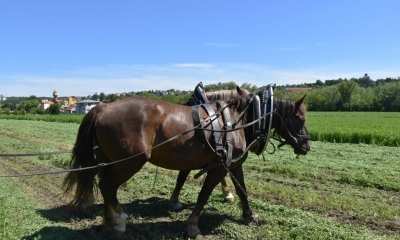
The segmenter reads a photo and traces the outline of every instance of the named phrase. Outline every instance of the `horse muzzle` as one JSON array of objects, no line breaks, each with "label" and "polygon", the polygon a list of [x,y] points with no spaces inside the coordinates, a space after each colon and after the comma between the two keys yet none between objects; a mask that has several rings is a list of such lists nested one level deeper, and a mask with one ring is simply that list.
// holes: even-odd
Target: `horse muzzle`
[{"label": "horse muzzle", "polygon": [[294,149],[295,154],[307,155],[306,154],[310,151],[311,140],[310,142],[310,136],[308,135],[298,135],[295,137],[293,137],[294,142],[296,146]]}]

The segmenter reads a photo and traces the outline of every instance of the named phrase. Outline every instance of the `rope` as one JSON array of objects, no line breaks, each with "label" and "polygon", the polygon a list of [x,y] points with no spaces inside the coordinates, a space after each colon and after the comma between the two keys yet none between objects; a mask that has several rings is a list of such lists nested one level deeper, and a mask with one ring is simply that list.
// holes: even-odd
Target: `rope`
[{"label": "rope", "polygon": [[18,157],[35,156],[52,155],[62,154],[71,153],[71,151],[56,151],[54,152],[50,152],[34,153],[15,154],[8,154],[0,153],[0,157]]}]

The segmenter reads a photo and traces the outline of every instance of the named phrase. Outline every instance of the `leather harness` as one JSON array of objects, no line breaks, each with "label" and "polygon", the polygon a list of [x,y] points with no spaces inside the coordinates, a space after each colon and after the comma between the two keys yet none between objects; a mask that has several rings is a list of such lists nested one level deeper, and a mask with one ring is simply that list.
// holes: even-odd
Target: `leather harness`
[{"label": "leather harness", "polygon": [[[197,129],[195,132],[199,138],[205,145],[209,146],[211,150],[215,153],[218,159],[223,162],[229,167],[232,161],[232,152],[233,148],[232,143],[232,134],[230,131],[226,132],[224,139],[220,131],[221,130],[218,119],[222,115],[224,126],[224,130],[232,130],[232,122],[231,117],[228,106],[225,102],[221,101],[216,101],[217,111],[213,109],[204,93],[203,87],[201,81],[196,87],[193,94],[189,100],[189,104],[192,105],[192,113],[193,121],[195,126],[203,125],[202,128],[208,127],[211,123],[214,142],[212,145],[207,139],[203,130]],[[209,118],[204,123],[201,118],[199,108],[201,107],[207,115],[204,119]]]},{"label": "leather harness", "polygon": [[[192,114],[194,126],[201,126],[201,128],[207,128],[211,124],[214,141],[214,146],[208,141],[203,130],[199,129],[195,130],[197,137],[215,153],[217,157],[217,161],[207,166],[194,176],[195,179],[205,173],[210,169],[219,165],[224,162],[227,168],[231,165],[231,163],[241,159],[243,155],[239,156],[232,160],[232,153],[233,149],[232,142],[232,121],[228,106],[224,101],[216,101],[217,112],[215,111],[209,103],[204,91],[201,81],[196,87],[193,94],[189,100],[189,104],[192,105]],[[245,152],[246,152],[251,148],[256,147],[255,154],[259,155],[265,150],[270,137],[272,118],[274,109],[273,100],[273,90],[276,84],[270,84],[260,89],[253,99],[253,119],[262,119],[253,125],[253,141],[250,143]],[[218,119],[222,115],[224,130],[228,130],[225,134],[225,139],[223,139]],[[200,114],[200,106],[207,115],[202,117]],[[269,113],[269,120],[266,118]],[[205,121],[201,120],[208,119]]]}]

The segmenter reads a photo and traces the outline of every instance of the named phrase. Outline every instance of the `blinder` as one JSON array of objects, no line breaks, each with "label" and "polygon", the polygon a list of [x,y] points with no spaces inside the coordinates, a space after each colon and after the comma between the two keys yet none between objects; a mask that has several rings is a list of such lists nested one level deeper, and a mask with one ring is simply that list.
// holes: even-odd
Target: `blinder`
[{"label": "blinder", "polygon": [[[296,131],[292,124],[292,119],[289,117],[288,117],[283,121],[287,130],[287,134],[288,133],[291,139],[298,147],[302,147],[302,142],[305,141],[309,140],[311,139],[310,135],[298,133],[297,132],[295,136],[294,137],[292,133],[295,133]],[[278,145],[278,148],[280,148],[285,145],[289,144],[290,141],[286,140],[286,141],[279,140],[282,142]],[[305,129],[307,129],[306,126]]]}]

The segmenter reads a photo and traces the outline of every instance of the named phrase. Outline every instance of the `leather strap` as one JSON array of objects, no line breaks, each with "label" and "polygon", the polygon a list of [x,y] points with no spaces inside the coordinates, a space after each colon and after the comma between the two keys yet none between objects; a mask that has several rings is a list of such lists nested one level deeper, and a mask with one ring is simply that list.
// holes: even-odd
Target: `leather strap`
[{"label": "leather strap", "polygon": [[[194,126],[195,128],[202,127],[199,113],[199,105],[196,105],[192,106],[192,115]],[[203,144],[207,142],[205,135],[203,130],[196,129],[195,132],[196,135],[200,140]]]},{"label": "leather strap", "polygon": [[224,121],[225,129],[229,131],[225,133],[225,138],[226,158],[226,164],[228,168],[231,164],[232,160],[232,153],[233,149],[232,142],[232,132],[228,130],[232,130],[232,122],[229,110],[230,109],[226,107],[227,103],[220,101],[215,102],[220,106],[221,109],[225,109],[222,112],[223,119]]},{"label": "leather strap", "polygon": [[214,109],[212,108],[210,104],[204,104],[200,106],[203,106],[204,108],[208,113],[210,117],[210,122],[211,120],[212,126],[214,131],[213,132],[215,143],[215,148],[217,152],[225,150],[224,149],[221,133],[220,132],[219,133],[220,129],[217,117],[218,119],[218,117],[215,113]]}]

